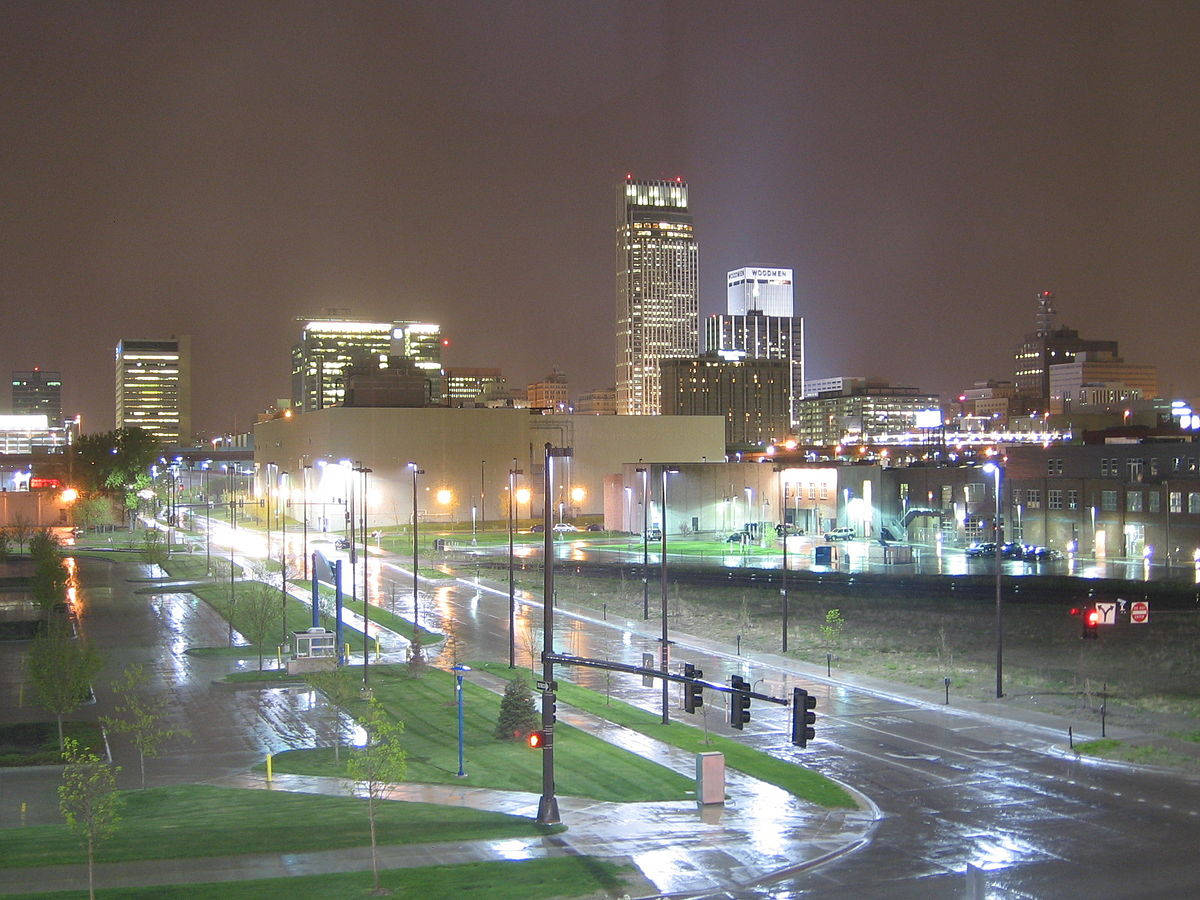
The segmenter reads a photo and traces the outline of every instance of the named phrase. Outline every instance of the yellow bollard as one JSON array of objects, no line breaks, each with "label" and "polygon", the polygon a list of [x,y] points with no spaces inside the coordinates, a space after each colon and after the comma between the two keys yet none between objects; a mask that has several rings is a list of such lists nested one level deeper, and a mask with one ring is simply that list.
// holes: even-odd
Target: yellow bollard
[{"label": "yellow bollard", "polygon": [[381,654],[380,643],[378,637],[374,638],[375,644],[376,660],[377,662],[381,659]]},{"label": "yellow bollard", "polygon": [[282,668],[281,653],[281,647],[277,647],[277,669]]},{"label": "yellow bollard", "polygon": [[272,780],[273,771],[272,773],[273,754],[268,753],[266,757],[266,779],[269,784]]},{"label": "yellow bollard", "polygon": [[23,827],[26,823],[26,819],[27,805],[26,801],[21,801],[20,806],[20,823]]},{"label": "yellow bollard", "polygon": [[348,662],[350,658],[351,649],[350,645],[347,641],[344,646],[344,657]]}]

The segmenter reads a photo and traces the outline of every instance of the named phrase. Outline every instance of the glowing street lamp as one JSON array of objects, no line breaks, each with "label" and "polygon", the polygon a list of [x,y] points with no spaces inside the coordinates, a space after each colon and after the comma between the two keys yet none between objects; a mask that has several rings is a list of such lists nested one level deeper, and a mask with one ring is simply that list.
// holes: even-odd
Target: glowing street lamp
[{"label": "glowing street lamp", "polygon": [[1003,530],[1001,522],[1001,476],[1002,468],[998,463],[988,462],[981,468],[985,473],[993,475],[995,480],[995,594],[996,616],[996,698],[1003,698],[1002,679],[1003,626],[1002,613],[1002,554]]}]

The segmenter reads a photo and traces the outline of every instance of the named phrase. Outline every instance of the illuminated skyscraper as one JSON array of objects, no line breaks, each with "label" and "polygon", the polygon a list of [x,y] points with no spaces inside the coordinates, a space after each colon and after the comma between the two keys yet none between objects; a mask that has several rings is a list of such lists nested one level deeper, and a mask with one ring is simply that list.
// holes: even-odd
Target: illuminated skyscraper
[{"label": "illuminated skyscraper", "polygon": [[788,405],[790,421],[793,427],[797,424],[796,402],[802,398],[805,376],[804,335],[803,318],[794,315],[792,269],[747,267],[727,272],[727,314],[709,316],[705,324],[705,350],[727,359],[776,359],[788,362]]},{"label": "illuminated skyscraper", "polygon": [[116,347],[116,427],[140,427],[166,445],[189,444],[192,437],[190,368],[190,337],[182,336],[165,340],[121,340]]},{"label": "illuminated skyscraper", "polygon": [[300,412],[313,411],[341,404],[345,395],[345,375],[351,365],[387,368],[389,355],[407,357],[419,369],[427,371],[432,382],[432,403],[442,402],[441,352],[443,344],[439,325],[406,321],[376,322],[356,319],[343,315],[331,315],[321,318],[301,318],[296,321],[303,323],[301,338],[292,350],[292,399],[294,408]]},{"label": "illuminated skyscraper", "polygon": [[56,427],[61,425],[62,413],[61,394],[62,382],[60,373],[44,371],[39,368],[29,371],[13,371],[12,376],[12,412],[19,415],[38,414],[46,415],[51,426]]},{"label": "illuminated skyscraper", "polygon": [[671,358],[695,358],[698,354],[698,249],[688,205],[688,186],[682,179],[637,181],[628,175],[616,192],[616,385],[618,414],[657,414],[661,413],[659,360]]}]

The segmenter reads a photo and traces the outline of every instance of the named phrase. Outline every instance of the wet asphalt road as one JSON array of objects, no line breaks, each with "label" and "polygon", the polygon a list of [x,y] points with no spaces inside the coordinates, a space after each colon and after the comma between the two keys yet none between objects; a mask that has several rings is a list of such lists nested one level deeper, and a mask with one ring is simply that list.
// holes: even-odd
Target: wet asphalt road
[{"label": "wet asphalt road", "polygon": [[[1082,762],[1065,750],[1067,720],[1047,720],[1042,724],[1008,720],[1002,701],[974,712],[864,689],[844,682],[785,671],[783,660],[767,659],[758,664],[714,646],[682,639],[672,650],[672,668],[686,661],[699,665],[707,680],[725,682],[735,673],[758,683],[756,689],[782,698],[798,685],[818,696],[817,740],[804,752],[789,744],[789,710],[756,702],[742,739],[777,756],[794,759],[862,790],[878,804],[882,815],[870,846],[770,889],[775,896],[882,897],[963,897],[970,865],[984,869],[989,895],[1023,897],[1108,897],[1189,896],[1200,892],[1200,783],[1185,777]],[[461,657],[507,658],[507,595],[456,581],[423,593],[422,624],[455,636]],[[558,613],[554,645],[559,652],[640,664],[643,652],[658,652],[656,621],[616,623]],[[649,709],[660,711],[661,690],[642,687],[640,678],[576,668],[571,679]],[[522,603],[518,611],[518,665],[529,665],[529,632],[541,650],[541,607]],[[706,693],[708,727],[727,733],[724,698]],[[671,689],[671,717],[692,720],[680,707],[679,688]],[[402,569],[385,564],[383,578],[407,584]],[[1074,722],[1076,734],[1099,737],[1093,722]]]}]

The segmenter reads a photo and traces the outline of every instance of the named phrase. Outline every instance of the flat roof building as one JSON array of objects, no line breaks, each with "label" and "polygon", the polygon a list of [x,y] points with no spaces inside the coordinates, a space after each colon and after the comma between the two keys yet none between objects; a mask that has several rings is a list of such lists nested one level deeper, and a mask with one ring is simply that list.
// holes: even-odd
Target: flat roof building
[{"label": "flat roof building", "polygon": [[119,342],[116,349],[116,376],[115,381],[116,409],[115,422],[117,428],[136,427],[143,429],[163,444],[176,445],[190,442],[192,435],[191,406],[191,369],[190,336],[182,336],[164,340],[126,339]]},{"label": "flat roof building", "polygon": [[18,415],[45,415],[53,426],[61,424],[62,414],[62,403],[61,398],[62,382],[61,373],[35,369],[28,371],[13,371],[11,381],[12,413]]},{"label": "flat roof building", "polygon": [[639,181],[629,176],[616,188],[616,407],[620,415],[655,415],[660,413],[659,361],[671,358],[695,358],[699,353],[698,249],[688,202],[688,186],[682,179]]}]

